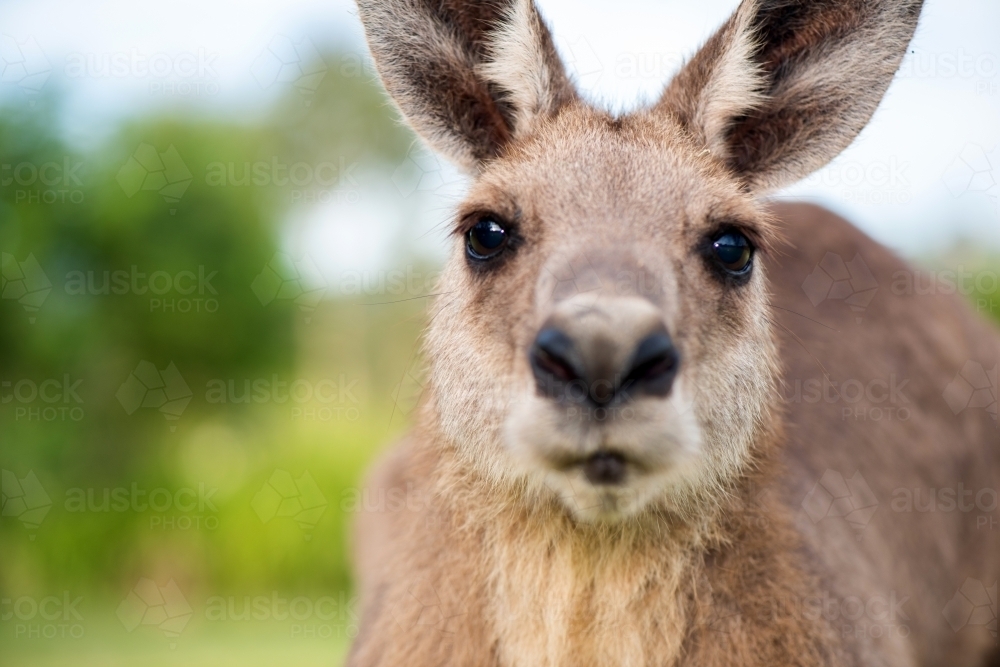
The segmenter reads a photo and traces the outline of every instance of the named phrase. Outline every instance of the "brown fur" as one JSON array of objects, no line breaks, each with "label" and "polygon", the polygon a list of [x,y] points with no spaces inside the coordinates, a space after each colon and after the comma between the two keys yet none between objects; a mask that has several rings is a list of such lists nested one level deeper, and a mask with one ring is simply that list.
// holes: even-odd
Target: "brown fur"
[{"label": "brown fur", "polygon": [[[989,636],[949,628],[941,611],[967,577],[990,583],[1000,574],[998,533],[983,532],[949,514],[896,513],[889,502],[898,488],[991,487],[1000,476],[997,424],[982,409],[953,414],[942,394],[969,359],[991,367],[1000,355],[997,333],[952,297],[892,296],[887,285],[907,266],[833,214],[805,205],[769,206],[758,199],[766,189],[794,179],[831,159],[862,128],[881,97],[916,22],[919,3],[746,1],[651,109],[617,119],[585,105],[569,91],[546,30],[527,0],[468,4],[409,0],[360,0],[361,14],[387,87],[419,132],[478,176],[455,221],[457,239],[426,334],[431,378],[414,432],[379,465],[368,487],[373,498],[404,494],[405,507],[373,510],[359,520],[357,559],[364,614],[350,665],[883,665],[986,664]],[[559,316],[611,345],[626,345],[644,325],[661,322],[682,354],[681,370],[668,397],[635,399],[630,414],[598,423],[563,410],[535,391],[526,353],[541,325]],[[810,379],[873,381],[893,376],[906,380],[907,421],[846,420],[843,402],[789,400],[789,387]],[[862,257],[880,286],[862,319],[842,301],[809,302],[802,284],[827,253]],[[860,535],[842,518],[817,519],[806,510],[812,489],[829,470],[849,478],[858,470],[880,504]],[[738,224],[759,250],[752,278],[739,288],[718,279],[698,250],[720,225]],[[839,617],[809,612],[813,599],[851,600],[899,599],[908,633],[877,636]],[[465,260],[464,233],[486,212],[516,225],[519,246],[488,272],[471,269]],[[629,456],[629,481],[617,487],[596,487],[555,463],[607,448]],[[857,83],[850,71],[867,48],[877,65]]]}]

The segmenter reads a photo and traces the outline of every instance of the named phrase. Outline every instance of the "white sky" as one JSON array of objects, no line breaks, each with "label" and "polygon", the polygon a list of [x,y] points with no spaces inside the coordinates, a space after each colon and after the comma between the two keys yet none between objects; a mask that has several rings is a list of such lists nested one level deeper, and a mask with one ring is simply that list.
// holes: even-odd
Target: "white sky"
[{"label": "white sky", "polygon": [[[906,63],[872,122],[855,144],[825,169],[782,195],[813,198],[843,213],[881,241],[909,255],[933,252],[961,238],[1000,249],[1000,150],[993,151],[1000,143],[1000,3],[995,0],[929,0]],[[282,91],[280,85],[261,86],[253,64],[276,34],[364,52],[353,3],[346,0],[0,0],[0,65],[10,66],[12,41],[27,55],[35,43],[43,56],[25,65],[30,69],[50,71],[42,85],[60,87],[71,101],[66,130],[80,141],[94,141],[109,133],[116,118],[164,106],[187,106],[240,118],[265,110],[267,102]],[[614,109],[628,109],[641,98],[653,99],[685,54],[690,54],[734,9],[737,0],[539,0],[562,52],[587,95]],[[387,203],[385,189],[368,194],[381,199],[368,205],[343,203],[299,212],[290,227],[289,246],[292,251],[307,249],[325,272],[390,265],[400,241],[439,257],[446,241],[434,231],[463,187],[448,167],[442,179],[451,184]],[[186,62],[184,54],[202,55],[209,75],[204,79],[167,76],[166,81],[198,83],[193,95],[165,95],[156,88],[161,80],[131,67],[120,76],[76,76],[70,66],[81,58],[132,53],[147,61],[158,54],[170,62]],[[0,100],[15,104],[30,104],[30,82],[9,69],[0,81]],[[416,207],[422,212],[417,225],[402,228],[392,218]]]}]

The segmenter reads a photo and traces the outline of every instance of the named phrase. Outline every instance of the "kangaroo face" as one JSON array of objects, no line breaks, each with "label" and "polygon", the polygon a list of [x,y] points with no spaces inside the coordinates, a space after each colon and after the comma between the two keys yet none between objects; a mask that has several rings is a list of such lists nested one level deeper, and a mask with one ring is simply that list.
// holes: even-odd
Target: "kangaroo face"
[{"label": "kangaroo face", "polygon": [[471,192],[456,214],[454,245],[428,335],[433,401],[428,408],[448,443],[491,480],[562,505],[581,521],[612,521],[652,511],[693,515],[718,498],[749,463],[751,445],[770,424],[768,404],[776,363],[769,327],[766,285],[759,259],[777,235],[755,198],[819,169],[848,145],[868,121],[896,71],[919,15],[920,0],[853,0],[841,2],[743,1],[729,20],[676,75],[657,102],[634,114],[615,118],[580,101],[532,0],[358,0],[360,14],[384,84],[410,125],[434,146],[476,177]]},{"label": "kangaroo face", "polygon": [[467,450],[470,460],[494,476],[526,479],[534,490],[556,496],[575,516],[588,521],[625,517],[658,500],[679,511],[702,488],[710,487],[742,464],[766,409],[773,363],[766,304],[765,279],[758,260],[773,235],[765,214],[738,182],[696,151],[679,127],[671,133],[640,115],[618,121],[582,106],[573,106],[486,167],[457,214],[452,253],[430,329],[429,346],[437,408],[450,438]]}]

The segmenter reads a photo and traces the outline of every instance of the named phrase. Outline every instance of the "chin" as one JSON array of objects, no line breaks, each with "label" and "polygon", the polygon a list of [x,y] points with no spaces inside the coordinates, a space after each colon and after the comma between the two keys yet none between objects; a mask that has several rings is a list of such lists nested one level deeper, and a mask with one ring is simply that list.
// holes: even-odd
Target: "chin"
[{"label": "chin", "polygon": [[534,396],[512,408],[504,425],[503,442],[516,476],[526,480],[532,495],[554,501],[576,521],[588,524],[615,523],[639,520],[644,514],[678,511],[687,506],[696,491],[704,462],[703,432],[698,423],[682,383],[678,384],[670,400],[640,400],[621,408],[598,409],[557,403]]}]

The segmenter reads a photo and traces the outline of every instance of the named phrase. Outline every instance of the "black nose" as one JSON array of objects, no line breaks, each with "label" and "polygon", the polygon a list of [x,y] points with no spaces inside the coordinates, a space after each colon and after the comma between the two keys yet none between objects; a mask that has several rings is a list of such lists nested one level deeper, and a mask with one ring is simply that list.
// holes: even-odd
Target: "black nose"
[{"label": "black nose", "polygon": [[601,344],[582,345],[558,327],[547,326],[538,333],[529,353],[529,359],[540,394],[556,399],[590,403],[599,407],[617,404],[642,395],[665,397],[669,394],[679,366],[679,356],[668,334],[662,330],[646,335],[633,347],[624,364],[615,360],[624,356],[618,350],[621,344],[605,341]]}]

